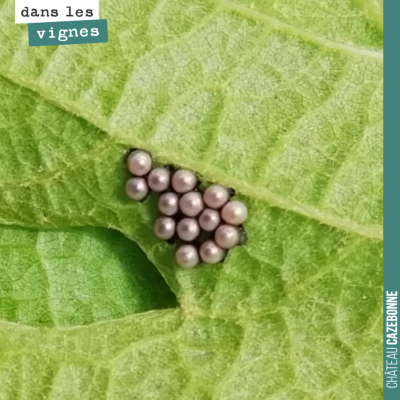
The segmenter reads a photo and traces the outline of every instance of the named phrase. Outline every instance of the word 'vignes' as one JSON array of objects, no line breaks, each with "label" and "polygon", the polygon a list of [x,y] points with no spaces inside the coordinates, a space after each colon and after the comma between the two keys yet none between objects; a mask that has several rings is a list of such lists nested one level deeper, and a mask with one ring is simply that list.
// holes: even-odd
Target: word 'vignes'
[{"label": "word 'vignes'", "polygon": [[[88,29],[84,28],[78,30],[75,28],[71,29],[60,29],[58,33],[58,40],[61,41],[67,41],[69,36],[69,38],[74,37],[80,37],[78,36],[87,37],[89,33]],[[90,36],[98,36],[99,32],[98,28],[91,28],[90,30]],[[46,32],[47,31],[43,30],[41,31],[37,31],[38,34],[41,40],[43,38]],[[55,38],[53,28],[50,28],[48,32],[49,32],[49,38]]]}]

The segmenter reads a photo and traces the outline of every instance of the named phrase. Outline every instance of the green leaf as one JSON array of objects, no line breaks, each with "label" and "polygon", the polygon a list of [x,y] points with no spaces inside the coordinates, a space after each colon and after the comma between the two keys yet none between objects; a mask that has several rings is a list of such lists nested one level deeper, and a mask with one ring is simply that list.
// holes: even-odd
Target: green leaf
[{"label": "green leaf", "polygon": [[13,23],[13,2],[7,2],[2,10],[0,71],[16,83],[31,88],[68,111],[79,115],[111,135],[118,142],[152,151],[159,161],[184,165],[202,173],[205,179],[224,183],[249,196],[297,212],[338,228],[376,238],[382,238],[382,50],[382,32],[349,0],[316,2],[280,0],[272,3],[254,2],[247,8],[246,3],[168,0],[159,2],[101,3],[102,12],[110,21],[110,42],[106,44],[36,48],[27,47],[27,28]]},{"label": "green leaf", "polygon": [[0,227],[0,294],[0,318],[30,325],[61,326],[86,324],[150,310],[175,306],[174,297],[156,270],[136,244],[128,240],[117,232],[103,229],[86,228],[61,231],[41,231],[10,227]]},{"label": "green leaf", "polygon": [[[181,369],[174,366],[177,355],[167,349],[173,335],[182,323],[179,312],[170,310],[133,315],[120,319],[67,329],[53,328],[34,328],[0,321],[0,327],[2,338],[0,342],[0,395],[2,399],[18,398],[23,399],[61,399],[66,400],[105,399],[108,391],[112,399],[114,391],[118,388],[119,373],[116,360],[125,360],[133,353],[140,363],[141,370],[134,374],[132,382],[139,383],[144,379],[151,385],[164,385],[159,395],[167,393],[183,376],[176,376]],[[155,366],[151,356],[154,349],[161,350],[159,355],[166,368],[165,375],[157,377],[151,375]],[[128,365],[125,371],[127,373],[138,364]],[[170,381],[163,382],[163,378],[170,378]]]},{"label": "green leaf", "polygon": [[[13,2],[5,1],[0,16],[0,90],[0,222],[39,229],[78,226],[98,226],[117,229],[138,243],[178,297],[179,309],[138,314],[82,327],[60,328],[28,327],[7,322],[1,324],[0,357],[0,398],[53,399],[188,399],[192,400],[315,399],[382,399],[382,315],[382,39],[380,3],[373,1],[291,1],[163,1],[101,2],[102,17],[109,20],[109,44],[28,48],[26,27],[13,24]],[[143,203],[130,203],[123,192],[127,176],[124,160],[128,146],[151,150],[157,162],[174,164],[193,169],[205,180],[230,185],[249,206],[248,243],[231,251],[223,264],[186,271],[176,267],[172,246],[155,240],[151,226],[156,214],[155,195]]]}]

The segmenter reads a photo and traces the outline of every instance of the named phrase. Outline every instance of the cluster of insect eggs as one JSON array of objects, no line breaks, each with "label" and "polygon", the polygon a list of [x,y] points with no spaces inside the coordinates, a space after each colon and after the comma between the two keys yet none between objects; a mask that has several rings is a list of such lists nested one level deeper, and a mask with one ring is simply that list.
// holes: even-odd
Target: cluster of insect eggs
[{"label": "cluster of insect eggs", "polygon": [[[196,190],[198,180],[195,174],[189,170],[179,169],[173,173],[165,167],[153,167],[151,155],[143,150],[135,150],[128,156],[127,163],[128,169],[133,176],[126,182],[126,193],[131,199],[140,201],[146,198],[150,191],[161,193],[158,202],[158,207],[162,216],[155,221],[154,232],[157,237],[163,240],[170,240],[177,236],[184,243],[179,246],[176,252],[176,261],[181,267],[191,268],[197,265],[201,261],[208,264],[215,264],[220,262],[225,258],[227,251],[240,243],[242,236],[241,224],[247,219],[247,207],[240,201],[231,200],[229,190],[222,185],[212,184],[202,193]],[[203,232],[213,235],[198,246],[192,243],[197,241]]]}]

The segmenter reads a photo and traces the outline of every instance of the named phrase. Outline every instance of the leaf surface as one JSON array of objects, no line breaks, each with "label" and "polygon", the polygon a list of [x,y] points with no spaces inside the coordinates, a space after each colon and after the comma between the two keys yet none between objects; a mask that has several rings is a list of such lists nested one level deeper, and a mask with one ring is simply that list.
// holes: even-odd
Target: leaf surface
[{"label": "leaf surface", "polygon": [[[121,319],[68,328],[34,328],[3,321],[0,357],[3,368],[0,398],[131,399],[249,400],[382,398],[381,366],[382,234],[382,37],[378,1],[320,1],[217,1],[101,2],[101,12],[109,21],[109,44],[28,48],[26,27],[13,24],[13,2],[6,1],[1,9],[0,84],[0,222],[39,229],[90,226],[114,228],[137,242],[178,297],[180,309],[132,315]],[[128,146],[150,149],[157,161],[194,169],[205,180],[230,185],[249,206],[248,243],[231,251],[223,265],[184,271],[175,266],[172,246],[155,240],[151,226],[156,215],[155,196],[140,204],[126,200],[123,187],[127,176],[124,160]]]},{"label": "leaf surface", "polygon": [[83,117],[112,136],[117,142],[150,150],[159,161],[184,165],[202,173],[206,180],[216,180],[250,196],[302,214],[338,228],[375,238],[382,238],[382,31],[348,0],[332,3],[328,1],[299,2],[281,1],[243,3],[199,1],[167,1],[157,2],[103,3],[101,9],[110,22],[110,42],[106,44],[28,48],[26,27],[13,24],[13,2],[6,2],[2,10],[0,70],[13,81],[33,89],[67,110]]},{"label": "leaf surface", "polygon": [[46,326],[69,326],[85,324],[161,308],[169,308],[175,306],[174,297],[154,266],[149,261],[137,245],[115,231],[89,228],[49,231],[44,231],[2,226],[0,230],[0,273],[2,277],[0,281],[0,318],[24,324]]}]

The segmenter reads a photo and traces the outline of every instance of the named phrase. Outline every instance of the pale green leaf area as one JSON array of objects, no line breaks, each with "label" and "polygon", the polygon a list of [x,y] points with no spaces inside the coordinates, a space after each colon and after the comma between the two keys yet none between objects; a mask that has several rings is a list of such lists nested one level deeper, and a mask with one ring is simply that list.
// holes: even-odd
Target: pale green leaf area
[{"label": "pale green leaf area", "polygon": [[137,245],[115,231],[89,228],[60,231],[44,231],[28,230],[24,228],[0,227],[0,318],[31,325],[57,326],[80,325],[120,317],[134,313],[175,306],[174,297],[154,266],[149,261]]},{"label": "pale green leaf area", "polygon": [[[48,252],[62,246],[59,236],[70,230],[114,237],[111,228],[136,241],[179,299],[179,308],[142,313],[125,307],[139,292],[134,265],[118,262],[112,273],[121,298],[102,288],[105,297],[122,304],[112,312],[132,315],[81,325],[93,321],[53,321],[55,326],[32,326],[32,321],[5,316],[0,324],[0,399],[225,400],[376,400],[382,398],[382,35],[379,15],[380,3],[373,1],[165,1],[100,2],[101,15],[109,20],[109,44],[29,48],[26,27],[13,24],[14,2],[4,1],[0,13],[0,125],[0,223],[19,226],[21,238],[36,228],[35,236],[58,237],[57,246],[43,247],[42,259],[49,259]],[[156,161],[194,169],[204,180],[232,186],[249,207],[248,243],[231,251],[223,264],[181,271],[174,262],[173,246],[154,239],[151,225],[156,216],[156,195],[141,203],[130,202],[124,194],[126,152],[131,146],[150,150]],[[120,238],[108,257],[129,253],[129,242]],[[35,279],[48,285],[38,303],[49,308],[50,279]],[[90,280],[81,290],[100,289],[95,272],[89,268]],[[104,309],[97,296],[93,296],[86,315]],[[73,280],[60,291],[64,313]],[[91,254],[81,254],[75,264],[84,266]],[[75,266],[57,263],[57,274]],[[69,307],[76,307],[78,297],[70,299]],[[14,262],[22,268],[27,259]]]}]

